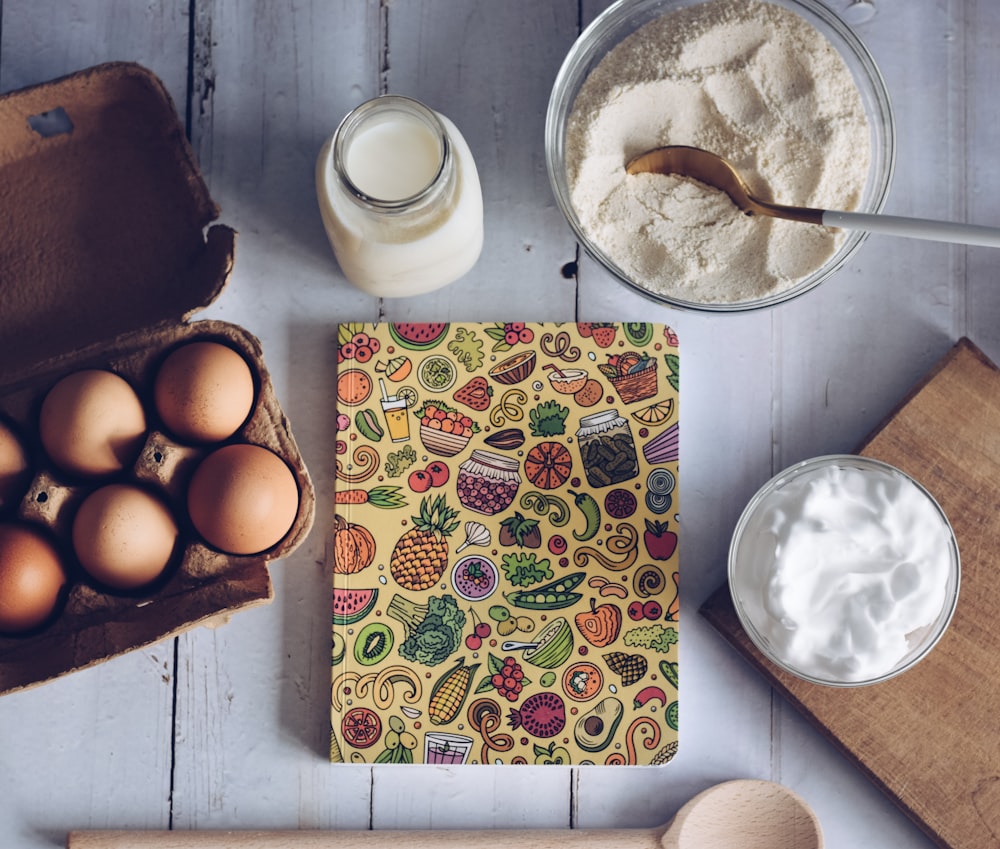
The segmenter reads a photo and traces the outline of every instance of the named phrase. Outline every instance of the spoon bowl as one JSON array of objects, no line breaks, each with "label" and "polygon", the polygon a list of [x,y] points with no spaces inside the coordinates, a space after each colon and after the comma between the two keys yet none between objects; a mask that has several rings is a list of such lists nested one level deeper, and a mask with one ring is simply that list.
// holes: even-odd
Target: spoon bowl
[{"label": "spoon bowl", "polygon": [[735,167],[726,159],[712,152],[689,146],[666,146],[650,150],[631,159],[625,166],[629,175],[649,173],[687,177],[724,192],[742,212],[750,216],[759,215],[813,224],[929,240],[1000,248],[1000,228],[887,215],[828,210],[771,203],[756,197]]},{"label": "spoon bowl", "polygon": [[806,801],[787,787],[773,782],[758,780],[734,780],[713,786],[694,797],[682,807],[668,824],[660,840],[661,849],[727,849],[738,846],[744,849],[822,849],[824,844],[820,822]]}]

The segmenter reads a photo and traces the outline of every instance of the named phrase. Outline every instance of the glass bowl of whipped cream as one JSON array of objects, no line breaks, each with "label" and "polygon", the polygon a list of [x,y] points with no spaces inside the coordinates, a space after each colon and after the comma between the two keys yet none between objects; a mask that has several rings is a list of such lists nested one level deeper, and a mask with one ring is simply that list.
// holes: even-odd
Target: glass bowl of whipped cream
[{"label": "glass bowl of whipped cream", "polygon": [[625,163],[642,152],[665,145],[685,145],[707,149],[732,161],[756,195],[782,204],[878,213],[886,202],[895,162],[895,122],[886,84],[869,51],[848,25],[819,0],[620,0],[594,19],[571,47],[553,84],[544,128],[546,164],[555,199],[580,245],[607,272],[640,294],[672,307],[711,312],[739,312],[773,306],[809,291],[844,265],[860,247],[867,234],[742,214],[722,192],[674,175],[626,174]]},{"label": "glass bowl of whipped cream", "polygon": [[927,655],[946,631],[956,607],[960,581],[960,555],[950,521],[932,495],[912,477],[885,462],[856,455],[827,455],[801,462],[776,475],[753,496],[737,523],[730,547],[728,569],[730,591],[741,625],[757,648],[777,666],[809,682],[849,688],[880,682],[906,671]]}]

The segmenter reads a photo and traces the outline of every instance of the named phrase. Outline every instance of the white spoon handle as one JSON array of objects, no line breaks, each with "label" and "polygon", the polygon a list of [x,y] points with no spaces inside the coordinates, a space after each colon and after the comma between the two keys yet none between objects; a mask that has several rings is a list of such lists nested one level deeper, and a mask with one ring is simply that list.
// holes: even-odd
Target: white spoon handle
[{"label": "white spoon handle", "polygon": [[1000,228],[886,215],[824,210],[822,216],[822,223],[826,226],[880,233],[927,240],[992,247],[1000,247]]}]

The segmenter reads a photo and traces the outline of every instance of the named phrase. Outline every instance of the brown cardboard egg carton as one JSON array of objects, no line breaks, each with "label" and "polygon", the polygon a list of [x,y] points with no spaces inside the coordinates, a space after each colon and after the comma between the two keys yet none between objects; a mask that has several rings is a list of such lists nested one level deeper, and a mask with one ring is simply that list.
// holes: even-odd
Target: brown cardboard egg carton
[{"label": "brown cardboard egg carton", "polygon": [[[54,534],[71,570],[71,587],[62,611],[48,626],[30,635],[0,638],[0,693],[31,686],[272,599],[268,562],[289,555],[309,533],[315,510],[315,493],[288,422],[276,398],[258,339],[242,328],[222,321],[191,321],[193,314],[213,301],[227,281],[234,262],[235,231],[213,222],[217,214],[167,91],[151,72],[135,64],[113,63],[0,97],[0,416],[25,440],[33,461],[33,480],[11,518],[42,524]],[[45,393],[62,376],[83,368],[108,368],[129,381],[143,402],[151,426],[140,458],[115,479],[155,488],[170,505],[183,534],[183,551],[162,579],[145,592],[112,595],[86,579],[73,560],[68,535],[76,507],[99,483],[70,479],[49,463],[37,439],[38,410]],[[199,538],[184,511],[186,485],[199,460],[217,446],[187,446],[172,440],[158,424],[152,402],[152,380],[165,355],[180,343],[205,339],[220,341],[241,352],[254,371],[256,394],[254,411],[232,440],[268,447],[288,463],[299,486],[299,510],[290,531],[274,548],[252,556],[232,556],[212,549]]]}]

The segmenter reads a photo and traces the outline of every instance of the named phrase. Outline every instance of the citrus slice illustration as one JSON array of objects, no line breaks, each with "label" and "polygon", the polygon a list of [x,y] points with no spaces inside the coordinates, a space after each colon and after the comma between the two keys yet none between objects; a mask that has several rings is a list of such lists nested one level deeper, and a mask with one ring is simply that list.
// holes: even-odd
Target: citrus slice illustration
[{"label": "citrus slice illustration", "polygon": [[381,734],[381,721],[376,713],[369,708],[357,707],[347,711],[342,721],[342,730],[345,741],[356,748],[367,748],[374,744],[379,738]]},{"label": "citrus slice illustration", "polygon": [[450,388],[457,380],[457,371],[454,365],[447,357],[434,355],[423,360],[418,368],[417,375],[419,383],[426,389],[433,392],[441,392]]},{"label": "citrus slice illustration", "polygon": [[407,385],[398,388],[396,391],[396,397],[406,401],[407,408],[414,408],[419,400],[419,395],[416,389],[411,386]]},{"label": "citrus slice illustration", "polygon": [[674,403],[672,399],[667,399],[655,403],[641,410],[632,413],[633,418],[644,424],[651,425],[656,425],[663,424],[671,418],[674,408]]}]

